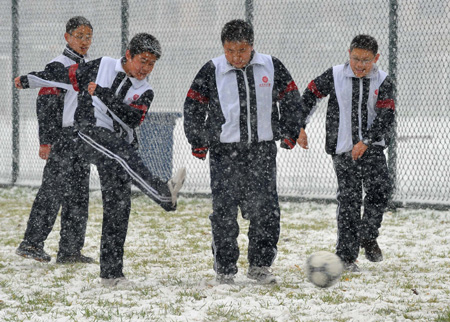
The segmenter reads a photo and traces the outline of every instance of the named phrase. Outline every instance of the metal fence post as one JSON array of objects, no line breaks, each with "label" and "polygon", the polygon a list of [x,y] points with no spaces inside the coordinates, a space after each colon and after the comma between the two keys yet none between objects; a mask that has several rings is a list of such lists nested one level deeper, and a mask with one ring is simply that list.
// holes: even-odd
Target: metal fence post
[{"label": "metal fence post", "polygon": [[245,0],[245,18],[246,22],[250,23],[252,26],[253,22],[253,0]]},{"label": "metal fence post", "polygon": [[20,108],[19,103],[19,94],[14,85],[14,77],[19,76],[19,5],[19,0],[12,0],[12,179],[11,183],[14,185],[16,183],[19,173],[19,168],[20,134],[19,130],[20,124],[20,118],[19,114]]},{"label": "metal fence post", "polygon": [[122,0],[121,3],[121,46],[121,55],[125,55],[126,50],[128,42],[129,28],[129,7],[128,0]]},{"label": "metal fence post", "polygon": [[[397,93],[397,86],[396,88],[397,80],[397,54],[398,50],[397,43],[398,38],[397,34],[398,20],[398,13],[397,15],[398,4],[398,0],[390,0],[389,19],[389,74],[393,83],[393,91],[394,101],[396,101]],[[396,132],[397,128],[397,117],[395,117],[390,140],[390,144],[388,150],[388,162],[389,174],[392,186],[392,190],[389,199],[389,209],[395,209],[393,202],[393,197],[395,193],[397,184],[397,136]]]}]

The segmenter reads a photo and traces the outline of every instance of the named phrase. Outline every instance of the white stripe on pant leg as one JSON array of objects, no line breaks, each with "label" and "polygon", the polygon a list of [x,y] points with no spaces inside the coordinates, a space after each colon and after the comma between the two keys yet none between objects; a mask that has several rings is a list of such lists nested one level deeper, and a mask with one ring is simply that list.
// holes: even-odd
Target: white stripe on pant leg
[{"label": "white stripe on pant leg", "polygon": [[90,137],[86,135],[81,132],[78,132],[79,137],[85,142],[91,146],[96,150],[105,155],[109,158],[113,159],[119,162],[120,165],[128,172],[130,176],[138,182],[152,195],[157,199],[162,202],[166,203],[171,201],[171,197],[162,196],[152,187],[143,179],[135,172],[129,167],[128,163],[119,156],[115,154],[100,144]]},{"label": "white stripe on pant leg", "polygon": [[216,274],[220,273],[218,272],[217,255],[217,250],[214,239],[214,231],[212,227],[212,221],[211,224],[211,231],[212,239],[213,257],[214,260],[213,267],[215,270]]}]

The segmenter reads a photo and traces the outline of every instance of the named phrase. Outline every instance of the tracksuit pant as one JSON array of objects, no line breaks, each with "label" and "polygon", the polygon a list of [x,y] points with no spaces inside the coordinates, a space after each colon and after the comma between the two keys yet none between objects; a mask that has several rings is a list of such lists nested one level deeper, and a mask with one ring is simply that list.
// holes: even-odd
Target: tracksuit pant
[{"label": "tracksuit pant", "polygon": [[73,128],[63,128],[63,134],[57,142],[52,145],[51,152],[44,169],[42,183],[32,206],[24,237],[23,244],[33,246],[37,248],[43,248],[45,242],[53,227],[61,206],[61,226],[58,256],[67,256],[80,253],[84,245],[86,227],[88,218],[90,165],[83,157],[75,153],[76,147]]},{"label": "tracksuit pant", "polygon": [[239,226],[237,220],[238,208],[240,208],[242,217],[250,221],[248,236],[249,241],[248,250],[248,261],[250,266],[271,266],[276,257],[280,230],[280,213],[276,181],[276,160],[277,148],[275,142],[262,142],[250,144],[241,143],[221,144],[210,148],[210,169],[213,213],[209,216],[212,228],[212,248],[214,259],[214,268],[217,273],[224,274],[236,274],[238,270],[237,265],[239,250],[237,239],[239,232]]},{"label": "tracksuit pant", "polygon": [[[391,187],[386,160],[382,147],[376,146],[370,146],[361,158],[356,161],[352,160],[351,152],[332,156],[334,167],[338,182],[337,199],[338,203],[337,212],[337,240],[336,253],[343,261],[351,263],[357,259],[359,252],[360,242],[364,240],[374,240],[378,237],[384,211],[386,210]],[[361,217],[361,207],[364,203],[364,212]],[[363,190],[365,195],[363,200]]]},{"label": "tracksuit pant", "polygon": [[123,277],[123,262],[124,244],[126,239],[131,203],[131,183],[135,184],[137,187],[167,211],[176,210],[171,201],[171,195],[166,181],[152,175],[143,163],[137,149],[115,133],[100,127],[94,127],[78,132],[78,153],[83,156],[90,162],[96,165],[100,179],[103,204],[103,220],[100,253],[100,278],[116,278]]}]

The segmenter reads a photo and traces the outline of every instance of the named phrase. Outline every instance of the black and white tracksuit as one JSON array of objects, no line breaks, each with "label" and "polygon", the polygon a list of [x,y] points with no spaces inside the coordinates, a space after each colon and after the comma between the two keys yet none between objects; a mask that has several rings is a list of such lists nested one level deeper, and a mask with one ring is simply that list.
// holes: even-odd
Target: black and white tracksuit
[{"label": "black and white tracksuit", "polygon": [[287,148],[293,148],[300,129],[300,95],[294,81],[287,70],[279,60],[271,56],[254,52],[251,61],[244,69],[236,69],[228,63],[224,55],[213,59],[203,66],[193,81],[184,104],[184,127],[186,136],[193,149],[208,148],[210,152],[210,170],[213,205],[213,213],[209,216],[212,227],[212,247],[214,259],[214,268],[218,274],[236,274],[239,254],[237,239],[239,232],[237,217],[239,207],[244,218],[250,220],[248,258],[250,266],[271,266],[276,256],[280,229],[280,213],[276,183],[276,159],[277,149],[275,141],[282,139]]},{"label": "black and white tracksuit", "polygon": [[[337,242],[337,254],[343,261],[351,263],[358,257],[360,242],[377,238],[391,189],[386,160],[383,150],[387,144],[395,115],[395,107],[392,82],[387,74],[374,65],[368,76],[361,78],[355,77],[350,65],[346,64],[334,66],[318,77],[310,82],[303,95],[302,112],[302,127],[306,126],[307,121],[315,109],[316,102],[323,97],[329,96],[328,107],[326,117],[326,136],[325,151],[332,156],[338,183],[337,198],[338,202],[337,215],[338,235]],[[369,146],[363,156],[354,162],[351,153],[353,146],[364,140]],[[363,194],[363,188],[365,193],[364,202],[364,213],[361,219],[361,210]]]},{"label": "black and white tracksuit", "polygon": [[[76,154],[73,142],[74,133],[73,126],[74,115],[77,105],[77,92],[71,89],[67,90],[55,87],[43,87],[39,92],[36,104],[39,128],[39,137],[40,145],[51,145],[51,152],[44,168],[42,183],[33,204],[22,244],[42,249],[45,241],[52,229],[61,206],[61,226],[58,256],[67,256],[79,254],[83,247],[88,216],[89,194],[89,183],[90,165],[83,157]],[[74,51],[70,47],[66,47],[61,55],[52,60],[46,67],[47,70],[83,62],[85,58]]]},{"label": "black and white tracksuit", "polygon": [[[100,256],[101,278],[117,278],[123,276],[123,248],[126,236],[130,211],[131,180],[141,190],[166,210],[171,211],[177,208],[172,205],[170,192],[166,182],[155,176],[145,167],[138,153],[136,135],[133,129],[142,123],[149,108],[154,95],[150,86],[146,81],[128,77],[122,68],[122,59],[103,57],[84,64],[76,64],[64,69],[33,73],[20,77],[23,87],[57,86],[65,88],[72,88],[78,91],[78,107],[75,113],[75,125],[78,131],[76,141],[78,153],[96,166],[100,177],[104,210]],[[87,92],[89,82],[95,82],[97,86],[93,97]]]}]

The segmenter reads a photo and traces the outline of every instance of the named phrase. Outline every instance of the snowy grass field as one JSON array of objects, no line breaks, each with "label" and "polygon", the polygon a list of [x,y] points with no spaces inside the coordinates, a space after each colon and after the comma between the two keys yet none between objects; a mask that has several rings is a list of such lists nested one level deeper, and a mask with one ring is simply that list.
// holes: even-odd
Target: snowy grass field
[{"label": "snowy grass field", "polygon": [[399,209],[393,213],[386,213],[379,240],[385,259],[382,263],[369,263],[361,252],[358,262],[361,273],[345,273],[337,284],[328,289],[320,289],[308,282],[304,272],[304,263],[308,255],[320,249],[333,252],[336,234],[335,204],[327,204],[282,202],[282,227],[278,256],[273,266],[274,272],[281,280],[276,286],[261,286],[246,278],[247,222],[240,217],[241,233],[239,239],[241,254],[236,285],[211,285],[207,282],[214,279],[210,242],[211,238],[208,216],[211,211],[210,199],[181,198],[177,213],[166,213],[144,196],[134,197],[125,251],[125,275],[137,284],[137,288],[130,290],[111,290],[100,286],[98,259],[102,212],[100,192],[91,193],[90,215],[84,253],[97,259],[97,265],[58,265],[55,261],[59,238],[59,217],[53,231],[46,242],[46,250],[53,258],[49,264],[21,258],[14,253],[23,236],[29,212],[36,190],[25,188],[0,189],[0,321],[253,321],[450,321],[450,211]]}]

